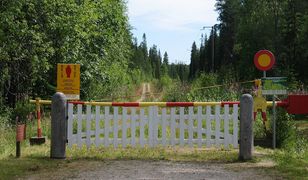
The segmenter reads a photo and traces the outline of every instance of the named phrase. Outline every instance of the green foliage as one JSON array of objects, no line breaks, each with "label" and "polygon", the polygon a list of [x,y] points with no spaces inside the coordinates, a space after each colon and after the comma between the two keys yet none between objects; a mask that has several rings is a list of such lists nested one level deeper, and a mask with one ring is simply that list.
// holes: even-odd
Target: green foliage
[{"label": "green foliage", "polygon": [[10,127],[6,127],[2,126],[4,124],[1,124],[0,129],[1,136],[0,137],[0,142],[1,140],[0,147],[0,158],[1,160],[4,156],[5,157],[11,153],[13,153],[14,152],[15,144],[16,139],[15,134],[16,133],[14,128]]},{"label": "green foliage", "polygon": [[200,62],[199,57],[200,51],[197,47],[195,42],[193,42],[191,52],[191,56],[190,60],[191,60],[189,72],[189,78],[192,79],[196,76],[197,71],[198,73],[199,60]]},{"label": "green foliage", "polygon": [[10,127],[11,123],[10,125],[11,119],[12,109],[8,108],[3,108],[0,112],[0,127],[4,128],[5,129],[6,127]]},{"label": "green foliage", "polygon": [[177,64],[173,63],[168,66],[168,68],[169,76],[173,79],[178,79],[182,81],[183,82],[188,81],[189,75],[190,69],[189,71],[190,66],[183,63],[179,63]]},{"label": "green foliage", "polygon": [[131,88],[131,76],[127,73],[125,68],[123,68],[123,64],[118,63],[114,63],[110,65],[108,69],[105,69],[104,73],[105,75],[103,79],[97,78],[92,77],[94,78],[89,79],[89,84],[83,90],[86,92],[84,96],[85,96],[84,99],[91,100],[100,100],[105,98],[109,98],[113,99],[113,97],[119,97],[127,95],[126,93],[130,93],[132,89]]},{"label": "green foliage", "polygon": [[[267,131],[268,131],[270,130],[266,130],[264,126],[262,117],[261,116],[259,112],[258,114],[255,121],[254,120],[253,129],[254,138],[257,139],[262,139],[269,140],[268,138],[272,139],[270,138],[272,137],[267,137]],[[268,121],[267,123],[269,123]]]},{"label": "green foliage", "polygon": [[283,149],[279,150],[276,151],[273,155],[273,157],[277,163],[277,167],[281,172],[285,172],[287,175],[296,179],[305,179],[307,175],[308,171],[307,169],[308,163],[308,140],[300,136],[296,135],[296,139],[292,139],[288,138],[288,141],[284,143]]},{"label": "green foliage", "polygon": [[[285,109],[281,108],[277,108],[276,111],[276,142],[276,146],[279,148],[296,147],[300,148],[298,143],[302,138],[299,134],[295,124],[295,121],[292,115],[288,114]],[[268,114],[267,112],[266,131],[260,113],[259,114],[254,124],[254,137],[258,139],[272,139],[273,131],[273,124],[272,120],[273,116],[273,113],[271,108],[269,108]],[[305,144],[302,145],[305,146]]]},{"label": "green foliage", "polygon": [[15,108],[13,110],[11,116],[11,123],[14,124],[16,122],[22,124],[26,124],[29,117],[32,112],[35,112],[35,106],[27,101],[21,101],[17,103]]},{"label": "green foliage", "polygon": [[201,75],[192,82],[192,86],[191,90],[188,95],[188,100],[191,101],[230,101],[238,99],[238,92],[236,86],[232,85],[230,86],[229,87],[227,83],[225,86],[217,86],[219,83],[219,79],[217,74],[208,74],[202,73]]},{"label": "green foliage", "polygon": [[297,140],[297,132],[294,120],[284,109],[278,107],[277,112],[276,128],[276,132],[277,146],[280,147],[286,146],[286,145],[295,143]]},{"label": "green foliage", "polygon": [[170,102],[183,102],[188,101],[187,97],[187,93],[188,93],[190,88],[189,88],[188,84],[184,82],[177,81],[175,82],[167,88],[164,94],[163,101]]},{"label": "green foliage", "polygon": [[163,77],[162,75],[160,82],[162,87],[164,87],[164,89],[167,89],[172,85],[173,81],[168,75],[164,75]]},{"label": "green foliage", "polygon": [[[4,96],[1,100],[6,99],[9,105],[13,107],[17,101],[30,95],[49,98],[55,91],[56,83],[56,63],[77,63],[81,64],[81,98],[90,99],[97,98],[96,90],[102,90],[104,95],[112,91],[122,89],[123,93],[127,82],[130,82],[130,77],[128,64],[131,56],[131,37],[126,10],[125,2],[121,1],[86,1],[78,3],[72,0],[66,1],[55,0],[31,1],[8,1],[2,4],[0,14],[1,18],[0,35],[0,66],[2,70],[0,76],[0,84],[5,88],[0,90]],[[88,87],[94,87],[93,91]]]}]

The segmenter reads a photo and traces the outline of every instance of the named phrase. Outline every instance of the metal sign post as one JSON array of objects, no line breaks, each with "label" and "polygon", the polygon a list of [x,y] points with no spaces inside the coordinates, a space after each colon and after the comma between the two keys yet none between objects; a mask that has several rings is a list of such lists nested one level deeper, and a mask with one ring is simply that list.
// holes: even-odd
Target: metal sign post
[{"label": "metal sign post", "polygon": [[283,95],[287,94],[286,86],[287,78],[285,77],[269,77],[265,78],[262,78],[263,86],[262,94],[265,95],[273,95],[273,108],[272,125],[273,135],[272,144],[274,150],[276,147],[276,120],[277,116],[276,109],[276,95]]},{"label": "metal sign post", "polygon": [[273,95],[273,149],[277,148],[276,147],[276,106],[275,99],[275,95]]},{"label": "metal sign post", "polygon": [[262,95],[273,95],[273,114],[272,118],[273,138],[273,149],[277,148],[276,147],[276,110],[275,95],[282,95],[287,94],[286,85],[285,87],[286,82],[286,78],[284,77],[266,77],[266,71],[271,69],[275,63],[275,57],[273,53],[267,50],[260,50],[255,54],[254,59],[254,63],[257,69],[263,71],[262,86]]}]

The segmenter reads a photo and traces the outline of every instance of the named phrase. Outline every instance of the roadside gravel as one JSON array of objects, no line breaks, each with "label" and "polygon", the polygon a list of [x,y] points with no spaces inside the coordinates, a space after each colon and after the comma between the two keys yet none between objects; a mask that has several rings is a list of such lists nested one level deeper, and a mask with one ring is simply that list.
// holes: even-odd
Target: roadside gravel
[{"label": "roadside gravel", "polygon": [[84,161],[77,161],[65,164],[64,166],[52,172],[40,172],[27,177],[24,179],[118,179],[170,179],[183,180],[212,179],[260,179],[264,180],[269,179],[282,179],[276,176],[267,174],[262,168],[248,167],[250,165],[246,163],[212,163],[208,162],[204,163],[194,162],[184,162],[162,161],[152,161],[130,160],[121,160],[99,161]]}]

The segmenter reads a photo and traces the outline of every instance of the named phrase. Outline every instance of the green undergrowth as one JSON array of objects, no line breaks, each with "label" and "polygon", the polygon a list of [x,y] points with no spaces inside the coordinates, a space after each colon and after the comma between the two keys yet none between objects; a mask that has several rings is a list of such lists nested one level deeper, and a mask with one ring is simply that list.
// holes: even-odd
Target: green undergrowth
[{"label": "green undergrowth", "polygon": [[275,152],[272,156],[272,157],[275,161],[277,163],[277,167],[281,172],[285,172],[288,176],[293,177],[298,177],[298,179],[308,179],[307,174],[308,176],[308,139],[307,139],[299,134],[297,134],[294,139],[289,138],[291,139],[289,141],[284,143],[282,148],[275,151]]},{"label": "green undergrowth", "polygon": [[21,157],[16,159],[15,154],[15,149],[6,157],[2,157],[0,160],[0,172],[1,176],[0,179],[15,179],[19,177],[24,177],[22,176],[27,175],[32,174],[44,169],[51,169],[55,168],[61,164],[61,162],[54,161],[50,159],[49,158],[49,146],[47,145],[36,146],[30,147],[28,143],[23,143],[21,150]]},{"label": "green undergrowth", "polygon": [[150,147],[142,148],[139,147],[135,148],[127,147],[129,148],[117,148],[119,149],[111,148],[102,148],[92,147],[88,149],[85,146],[80,149],[74,147],[68,150],[67,155],[68,159],[76,160],[79,159],[107,160],[117,160],[121,159],[136,160],[157,160],[180,161],[185,161],[208,162],[214,161],[217,162],[234,162],[237,160],[238,152],[235,150],[227,150],[207,149],[185,148],[175,147],[177,148],[162,148],[164,147],[148,148]]},{"label": "green undergrowth", "polygon": [[[242,163],[238,161],[238,150],[231,150],[213,149],[180,147],[172,148],[165,148],[161,147],[153,148],[133,148],[129,147],[125,148],[114,148],[94,147],[87,148],[84,146],[80,149],[75,146],[72,149],[68,148],[66,154],[66,160],[52,160],[49,158],[50,154],[50,140],[46,144],[39,146],[30,146],[28,142],[23,142],[22,149],[22,154],[21,158],[15,158],[15,150],[5,157],[2,156],[0,160],[0,179],[13,179],[44,171],[54,170],[58,168],[65,168],[67,163],[90,161],[126,160],[152,160],[157,161],[161,160],[166,161],[195,162],[208,162],[234,164]],[[308,162],[307,153],[298,153],[296,156],[294,152],[289,152],[285,150],[271,150],[257,147],[255,151],[258,155],[254,154],[254,159],[247,163],[258,169],[257,163],[266,160],[274,161],[274,166],[266,169],[270,174],[272,170],[280,172],[282,177],[290,178],[304,179],[307,173]]]},{"label": "green undergrowth", "polygon": [[308,179],[307,174],[308,176],[308,155],[306,151],[306,153],[301,155],[297,155],[291,152],[289,152],[285,150],[278,150],[274,153],[273,152],[272,157],[277,164],[277,168],[279,171],[284,173],[287,177],[291,177],[297,179]]}]

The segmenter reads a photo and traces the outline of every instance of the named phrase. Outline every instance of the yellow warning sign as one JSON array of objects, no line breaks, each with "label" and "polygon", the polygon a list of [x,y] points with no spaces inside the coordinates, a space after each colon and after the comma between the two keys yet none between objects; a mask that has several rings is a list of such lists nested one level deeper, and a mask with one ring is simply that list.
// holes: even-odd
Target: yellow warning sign
[{"label": "yellow warning sign", "polygon": [[67,98],[68,99],[80,100],[80,64],[57,64],[57,92],[61,92],[65,94]]}]

